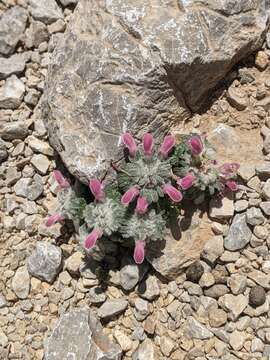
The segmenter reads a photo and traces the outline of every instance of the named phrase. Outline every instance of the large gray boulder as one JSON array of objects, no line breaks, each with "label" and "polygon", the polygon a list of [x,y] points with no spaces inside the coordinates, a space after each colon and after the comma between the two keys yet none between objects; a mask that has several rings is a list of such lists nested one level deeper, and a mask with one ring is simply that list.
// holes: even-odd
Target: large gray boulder
[{"label": "large gray boulder", "polygon": [[109,160],[117,155],[119,147],[119,135],[128,129],[139,137],[146,131],[153,131],[158,135],[189,115],[191,111],[198,110],[210,89],[214,87],[237,62],[260,47],[267,28],[268,12],[270,5],[268,0],[242,0],[238,1],[224,0],[135,0],[80,0],[65,35],[56,48],[48,75],[46,89],[43,101],[44,115],[52,143],[71,172],[85,182],[94,174],[104,172]]},{"label": "large gray boulder", "polygon": [[122,357],[122,351],[119,345],[111,342],[104,332],[100,323],[92,312],[85,308],[80,308],[62,315],[52,332],[52,333],[45,342],[45,352],[44,359],[47,360],[104,360],[120,360]]}]

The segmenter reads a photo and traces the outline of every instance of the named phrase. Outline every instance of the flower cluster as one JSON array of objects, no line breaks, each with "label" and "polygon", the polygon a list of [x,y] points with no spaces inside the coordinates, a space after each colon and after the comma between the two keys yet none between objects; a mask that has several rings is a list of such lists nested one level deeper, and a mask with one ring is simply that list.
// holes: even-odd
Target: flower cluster
[{"label": "flower cluster", "polygon": [[82,198],[78,197],[72,189],[68,180],[64,178],[59,170],[54,170],[54,176],[59,186],[59,207],[57,213],[47,218],[46,225],[50,226],[57,222],[62,222],[67,218],[72,220],[78,224],[82,245],[88,252],[101,246],[103,239],[115,239],[115,234],[120,243],[127,239],[134,244],[134,259],[136,263],[140,264],[144,261],[147,245],[162,238],[166,224],[167,216],[166,212],[171,207],[177,207],[183,198],[192,199],[198,203],[204,200],[206,196],[218,195],[223,196],[226,190],[237,191],[238,187],[235,180],[239,165],[235,163],[230,163],[219,165],[212,157],[213,152],[205,137],[197,134],[185,135],[178,144],[172,135],[165,136],[163,143],[159,146],[155,146],[152,134],[148,133],[143,136],[142,143],[140,147],[130,133],[124,133],[121,140],[129,155],[119,166],[112,166],[117,175],[112,183],[106,185],[97,179],[91,179],[88,184],[95,201],[88,203]]}]

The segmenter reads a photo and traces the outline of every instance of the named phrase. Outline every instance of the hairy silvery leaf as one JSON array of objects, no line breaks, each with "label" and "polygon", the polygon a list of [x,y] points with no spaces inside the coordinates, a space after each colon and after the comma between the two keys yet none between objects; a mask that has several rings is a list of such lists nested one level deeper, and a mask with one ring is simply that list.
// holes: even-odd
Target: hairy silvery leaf
[{"label": "hairy silvery leaf", "polygon": [[132,238],[136,241],[137,240],[147,241],[148,240],[154,240],[162,239],[163,233],[165,229],[166,222],[163,218],[163,214],[161,213],[157,214],[155,210],[152,210],[143,216],[141,216],[135,213],[130,217],[122,227],[121,230],[123,237],[128,238]]},{"label": "hairy silvery leaf", "polygon": [[126,191],[133,186],[137,186],[141,191],[141,196],[145,196],[149,204],[153,202],[157,202],[161,193],[163,197],[162,189],[164,185],[168,182],[171,176],[171,165],[169,160],[165,160],[160,158],[156,155],[149,158],[144,156],[138,156],[130,162],[122,165],[121,169],[118,174],[118,184],[121,190]]},{"label": "hairy silvery leaf", "polygon": [[83,217],[83,213],[86,206],[86,202],[84,198],[78,197],[74,191],[70,188],[64,188],[59,191],[58,195],[58,199],[59,203],[58,212],[66,218],[67,218],[76,222],[80,221]]},{"label": "hairy silvery leaf", "polygon": [[123,221],[125,215],[126,209],[122,205],[111,199],[107,198],[104,202],[96,202],[89,204],[85,207],[84,214],[84,219],[89,229],[101,229],[104,235],[109,236],[114,232],[117,232]]}]

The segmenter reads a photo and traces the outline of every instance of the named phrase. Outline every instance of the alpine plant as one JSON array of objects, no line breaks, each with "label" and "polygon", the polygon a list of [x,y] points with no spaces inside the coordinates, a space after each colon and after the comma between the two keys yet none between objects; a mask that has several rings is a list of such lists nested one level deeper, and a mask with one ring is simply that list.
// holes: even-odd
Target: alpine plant
[{"label": "alpine plant", "polygon": [[46,220],[46,225],[50,226],[57,222],[64,222],[66,218],[72,220],[79,227],[80,241],[87,253],[91,255],[100,248],[104,254],[104,248],[109,241],[113,242],[117,241],[133,248],[133,256],[136,263],[141,264],[144,260],[147,248],[155,245],[155,241],[161,240],[169,217],[170,210],[178,207],[184,198],[199,203],[211,196],[223,196],[229,191],[238,191],[238,186],[236,181],[239,164],[235,163],[218,164],[214,157],[214,151],[204,135],[193,134],[183,135],[178,143],[172,135],[166,135],[161,145],[155,144],[153,135],[148,133],[143,136],[142,143],[138,144],[134,137],[130,133],[122,134],[122,144],[128,154],[117,167],[113,162],[112,167],[115,171],[115,177],[106,184],[96,179],[91,179],[88,184],[94,200],[87,204],[84,198],[78,197],[68,181],[59,170],[54,170],[54,177],[58,184],[58,199],[59,205],[56,213]]}]

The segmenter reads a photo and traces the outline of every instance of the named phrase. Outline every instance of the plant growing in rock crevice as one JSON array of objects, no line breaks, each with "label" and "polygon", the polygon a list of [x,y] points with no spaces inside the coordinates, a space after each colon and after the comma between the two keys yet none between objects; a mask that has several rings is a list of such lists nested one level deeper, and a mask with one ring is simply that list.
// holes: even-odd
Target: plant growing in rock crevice
[{"label": "plant growing in rock crevice", "polygon": [[141,148],[130,133],[124,133],[121,140],[128,151],[128,156],[118,166],[112,165],[116,173],[115,178],[106,185],[96,179],[90,179],[89,186],[95,200],[87,204],[83,198],[79,198],[72,189],[69,183],[57,169],[53,174],[61,189],[58,194],[59,204],[57,213],[48,218],[46,224],[50,226],[58,221],[62,222],[67,218],[72,220],[79,226],[80,242],[87,252],[92,255],[100,249],[104,248],[104,244],[109,241],[124,243],[127,246],[134,246],[134,261],[139,264],[144,261],[146,245],[155,246],[153,242],[162,238],[171,210],[177,208],[184,197],[198,203],[202,202],[207,196],[212,196],[216,194],[223,196],[225,189],[237,191],[236,175],[239,165],[235,163],[220,165],[215,162],[213,149],[204,137],[197,134],[184,135],[177,144],[174,137],[170,135],[166,136],[161,146],[155,147],[153,136],[149,134],[144,135]]}]

